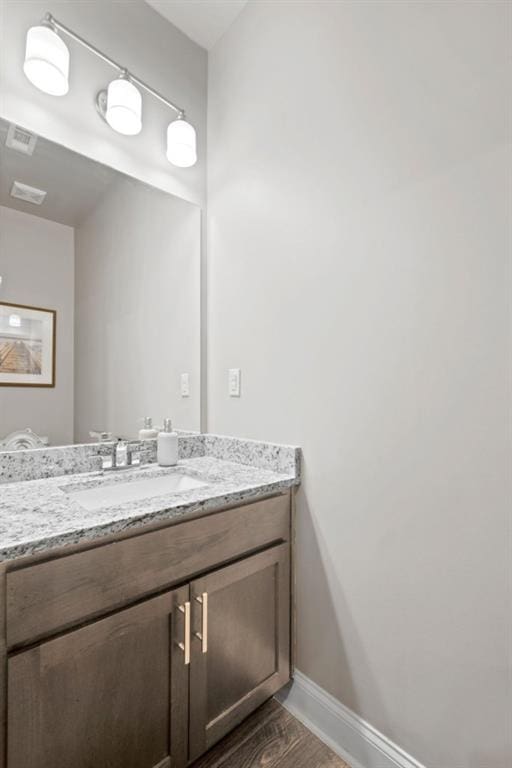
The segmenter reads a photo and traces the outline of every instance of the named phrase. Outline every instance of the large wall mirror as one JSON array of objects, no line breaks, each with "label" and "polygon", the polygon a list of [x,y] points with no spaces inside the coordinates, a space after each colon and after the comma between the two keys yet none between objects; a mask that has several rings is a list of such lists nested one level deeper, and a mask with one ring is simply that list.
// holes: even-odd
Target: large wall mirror
[{"label": "large wall mirror", "polygon": [[6,450],[5,439],[27,428],[51,446],[96,441],[101,433],[124,439],[136,438],[144,417],[152,417],[156,427],[168,416],[178,430],[200,430],[200,208],[40,137],[35,142],[8,123],[0,119],[0,450]]}]

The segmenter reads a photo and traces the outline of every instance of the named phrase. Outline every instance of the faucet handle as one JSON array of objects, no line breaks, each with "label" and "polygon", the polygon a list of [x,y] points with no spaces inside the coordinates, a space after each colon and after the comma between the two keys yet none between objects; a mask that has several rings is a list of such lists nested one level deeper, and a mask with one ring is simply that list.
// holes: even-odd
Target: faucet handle
[{"label": "faucet handle", "polygon": [[127,458],[127,463],[130,467],[135,464],[141,464],[150,457],[147,449],[144,445],[144,441],[138,440],[132,440],[127,442],[126,446]]}]

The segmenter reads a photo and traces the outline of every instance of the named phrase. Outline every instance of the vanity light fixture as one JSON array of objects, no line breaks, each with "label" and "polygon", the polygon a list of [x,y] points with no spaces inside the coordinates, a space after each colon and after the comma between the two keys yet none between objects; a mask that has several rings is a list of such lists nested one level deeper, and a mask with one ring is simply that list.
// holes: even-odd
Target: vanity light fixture
[{"label": "vanity light fixture", "polygon": [[26,76],[35,86],[45,93],[58,96],[67,94],[69,87],[68,79],[69,69],[69,50],[50,23],[45,20],[40,25],[32,27],[27,31],[25,59],[23,68]]},{"label": "vanity light fixture", "polygon": [[173,164],[179,167],[189,167],[194,165],[197,160],[196,145],[196,137],[195,130],[192,125],[187,122],[181,117],[169,124],[167,130],[167,159]]},{"label": "vanity light fixture", "polygon": [[142,108],[142,100],[141,93],[131,81],[126,73],[122,73],[119,78],[111,81],[107,90],[107,96],[105,112],[105,120],[113,129],[122,134],[127,135],[135,135],[141,132],[142,124],[141,116]]},{"label": "vanity light fixture", "polygon": [[145,91],[177,113],[177,118],[167,126],[167,159],[176,166],[185,168],[194,165],[197,161],[196,134],[194,127],[184,119],[186,112],[100,50],[57,20],[50,13],[46,13],[40,25],[29,28],[27,35],[24,71],[30,82],[42,91],[51,95],[64,95],[68,92],[69,50],[58,33],[66,35],[114,68],[119,71],[118,77],[110,82],[107,89],[99,92],[96,99],[97,110],[101,116],[114,130],[125,135],[136,135],[142,130],[142,97],[139,88]]},{"label": "vanity light fixture", "polygon": [[21,327],[21,319],[20,315],[16,314],[11,314],[9,317],[8,323],[10,327],[14,327],[18,328]]}]

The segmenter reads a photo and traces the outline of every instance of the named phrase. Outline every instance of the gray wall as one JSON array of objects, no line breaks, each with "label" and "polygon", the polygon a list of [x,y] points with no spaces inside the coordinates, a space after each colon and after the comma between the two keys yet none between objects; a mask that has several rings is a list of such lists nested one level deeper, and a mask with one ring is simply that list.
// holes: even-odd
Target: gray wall
[{"label": "gray wall", "polygon": [[[193,202],[203,202],[205,189],[207,53],[141,0],[72,0],[4,0],[0,5],[0,113],[6,120],[15,122],[67,147]],[[115,75],[115,71],[76,44],[70,42],[70,90],[66,96],[57,98],[44,94],[31,85],[22,71],[27,28],[40,22],[46,11],[100,48],[187,111],[187,118],[196,126],[198,138],[198,164],[192,169],[177,169],[165,158],[165,130],[174,113],[147,95],[143,96],[143,130],[137,137],[125,137],[115,132],[97,116],[94,104],[96,95]]]},{"label": "gray wall", "polygon": [[0,275],[3,279],[0,288],[0,301],[53,309],[57,310],[56,365],[56,386],[52,388],[20,387],[0,387],[0,439],[15,430],[29,428],[42,436],[47,436],[54,445],[73,442],[73,345],[74,323],[74,232],[73,228],[8,208],[0,205]]},{"label": "gray wall", "polygon": [[[510,230],[510,5],[502,2],[258,2],[250,3],[209,56],[209,259],[209,430],[303,445],[306,476],[298,503],[298,668],[431,768],[504,768],[510,764],[509,610],[507,517],[510,513]],[[241,366],[244,389],[240,400],[227,397],[227,368]]]},{"label": "gray wall", "polygon": [[[200,339],[200,209],[191,204],[132,180],[121,179],[112,185],[94,210],[76,230],[75,438],[76,442],[88,442],[90,429],[111,431],[121,437],[136,437],[142,416],[152,416],[155,424],[162,424],[164,417],[171,417],[176,427],[194,430],[200,429]],[[182,398],[180,392],[180,375],[183,371],[190,374],[190,397]]]}]

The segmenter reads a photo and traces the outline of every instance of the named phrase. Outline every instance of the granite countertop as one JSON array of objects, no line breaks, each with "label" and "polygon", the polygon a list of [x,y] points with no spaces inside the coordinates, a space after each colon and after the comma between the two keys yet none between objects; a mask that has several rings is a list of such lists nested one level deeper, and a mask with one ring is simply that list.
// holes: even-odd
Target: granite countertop
[{"label": "granite countertop", "polygon": [[[250,501],[262,496],[284,491],[299,482],[299,473],[290,467],[283,471],[277,471],[273,468],[260,467],[212,456],[205,455],[180,460],[176,468],[163,468],[153,464],[117,472],[94,472],[7,483],[0,486],[0,561],[10,560],[68,545],[91,542],[109,534],[194,513],[211,511],[229,504]],[[95,511],[86,510],[68,493],[89,488],[162,476],[177,471],[183,471],[207,484],[202,487],[120,504],[107,506]]]}]

